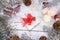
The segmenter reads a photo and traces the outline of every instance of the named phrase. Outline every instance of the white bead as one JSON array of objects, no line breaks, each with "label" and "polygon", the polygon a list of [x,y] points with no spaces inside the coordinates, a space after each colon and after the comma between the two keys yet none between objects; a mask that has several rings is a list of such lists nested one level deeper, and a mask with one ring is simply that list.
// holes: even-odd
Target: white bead
[{"label": "white bead", "polygon": [[48,8],[44,8],[42,12],[43,14],[47,14],[48,10]]},{"label": "white bead", "polygon": [[46,15],[44,15],[44,21],[46,22],[50,22],[51,18],[50,16]]},{"label": "white bead", "polygon": [[47,15],[52,16],[56,15],[57,13],[57,9],[54,7],[53,7],[49,9],[47,13]]}]

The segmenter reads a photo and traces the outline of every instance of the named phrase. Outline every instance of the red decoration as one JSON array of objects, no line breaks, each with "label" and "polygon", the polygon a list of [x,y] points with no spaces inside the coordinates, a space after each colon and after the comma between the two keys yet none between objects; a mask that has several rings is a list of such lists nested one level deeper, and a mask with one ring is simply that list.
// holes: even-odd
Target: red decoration
[{"label": "red decoration", "polygon": [[48,4],[48,2],[43,2],[43,6],[44,5]]},{"label": "red decoration", "polygon": [[58,17],[58,14],[57,13],[54,17],[55,21]]},{"label": "red decoration", "polygon": [[26,24],[31,25],[32,21],[35,21],[36,19],[36,17],[34,17],[30,14],[25,15],[28,17],[26,18],[22,18],[22,19],[24,23],[23,23],[25,27]]}]

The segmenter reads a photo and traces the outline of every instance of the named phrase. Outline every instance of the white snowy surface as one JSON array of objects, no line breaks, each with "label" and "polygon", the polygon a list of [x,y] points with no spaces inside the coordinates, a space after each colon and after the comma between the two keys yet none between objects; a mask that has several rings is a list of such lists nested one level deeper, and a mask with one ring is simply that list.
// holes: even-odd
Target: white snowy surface
[{"label": "white snowy surface", "polygon": [[[10,19],[11,24],[12,28],[11,26],[12,29],[17,29],[19,30],[14,30],[13,33],[14,34],[15,34],[21,37],[21,35],[25,33],[33,39],[38,40],[40,36],[47,36],[47,33],[45,32],[37,32],[29,31],[31,32],[27,31],[21,31],[18,29],[26,30],[30,30],[33,29],[31,30],[43,31],[44,24],[45,25],[49,27],[50,24],[44,22],[42,12],[42,6],[44,6],[40,3],[39,2],[38,0],[34,1],[36,0],[32,0],[32,4],[30,6],[26,6],[22,3],[20,7],[20,12],[15,15],[17,16],[15,16]],[[36,17],[36,21],[33,22],[32,25],[26,25],[24,28],[23,25],[20,23],[14,23],[17,22],[21,22],[21,17],[25,17],[25,13],[26,15],[27,13],[31,13],[32,15]],[[34,26],[38,24],[39,23],[40,23],[36,28],[32,29]],[[28,28],[29,29],[27,29],[27,28]]]},{"label": "white snowy surface", "polygon": [[[32,30],[30,29],[40,31],[45,31],[43,29],[44,25],[47,27],[52,27],[54,20],[52,18],[51,21],[47,23],[45,21],[44,23],[43,17],[44,17],[42,13],[42,8],[43,4],[42,6],[41,1],[39,4],[39,0],[32,0],[32,4],[30,6],[26,6],[22,3],[20,7],[20,12],[16,14],[16,15],[9,19],[9,23],[10,23],[12,29],[18,29],[16,30],[12,30],[12,34],[14,35],[15,34],[21,37],[23,33],[24,34],[25,33],[33,39],[38,40],[39,40],[39,37],[42,36],[47,36],[48,38],[47,32],[41,32],[29,31],[20,31],[22,30]],[[26,25],[24,28],[22,24],[23,23],[15,23],[17,22],[21,22],[21,18],[23,17],[27,17],[24,15],[27,14],[30,13],[34,16],[35,16],[37,20],[32,23],[32,25]],[[33,29],[32,28],[36,25],[37,25],[37,27]],[[40,23],[39,25],[36,24]],[[27,28],[28,28],[29,29],[27,29]]]}]

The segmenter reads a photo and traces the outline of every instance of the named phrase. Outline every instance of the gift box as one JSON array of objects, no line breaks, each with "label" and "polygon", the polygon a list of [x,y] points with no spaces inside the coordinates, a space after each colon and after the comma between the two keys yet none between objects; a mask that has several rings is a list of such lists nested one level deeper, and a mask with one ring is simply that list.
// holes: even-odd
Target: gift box
[{"label": "gift box", "polygon": [[20,8],[20,5],[14,5],[16,6],[9,7],[5,7],[3,10],[3,12],[5,15],[12,16],[19,12]]}]

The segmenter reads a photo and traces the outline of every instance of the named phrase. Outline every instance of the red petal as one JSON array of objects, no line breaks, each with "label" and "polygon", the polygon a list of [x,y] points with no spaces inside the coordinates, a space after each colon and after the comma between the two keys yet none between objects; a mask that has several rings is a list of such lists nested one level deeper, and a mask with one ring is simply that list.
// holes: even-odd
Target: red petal
[{"label": "red petal", "polygon": [[58,17],[58,14],[57,13],[54,17],[55,21]]},{"label": "red petal", "polygon": [[35,21],[36,19],[36,17],[34,17],[30,14],[27,14],[27,18],[22,18],[24,22],[25,26],[26,24],[31,25],[32,21]]},{"label": "red petal", "polygon": [[43,2],[44,5],[48,4],[48,2]]},{"label": "red petal", "polygon": [[33,17],[32,20],[35,21],[36,19],[36,17]]}]

